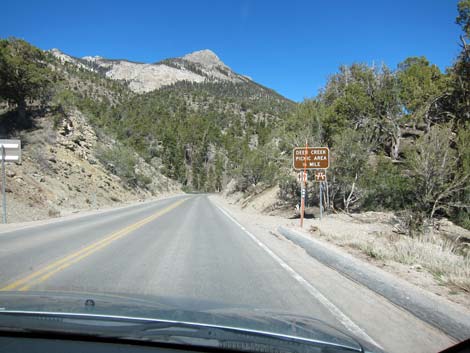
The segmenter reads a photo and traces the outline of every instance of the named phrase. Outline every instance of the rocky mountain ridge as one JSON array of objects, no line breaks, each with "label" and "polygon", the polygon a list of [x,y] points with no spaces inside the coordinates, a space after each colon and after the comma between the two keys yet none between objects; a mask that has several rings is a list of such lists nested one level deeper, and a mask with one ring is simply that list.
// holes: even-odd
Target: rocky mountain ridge
[{"label": "rocky mountain ridge", "polygon": [[174,58],[166,59],[156,63],[142,63],[119,59],[115,60],[107,59],[100,56],[86,56],[81,58],[77,58],[66,54],[57,49],[52,49],[49,52],[63,63],[70,63],[80,68],[99,73],[111,79],[118,80],[126,82],[131,90],[136,93],[144,93],[148,92],[183,81],[196,83],[209,82],[225,82],[240,83],[252,81],[249,77],[235,73],[232,69],[223,63],[215,53],[207,49],[194,52],[179,58]]}]

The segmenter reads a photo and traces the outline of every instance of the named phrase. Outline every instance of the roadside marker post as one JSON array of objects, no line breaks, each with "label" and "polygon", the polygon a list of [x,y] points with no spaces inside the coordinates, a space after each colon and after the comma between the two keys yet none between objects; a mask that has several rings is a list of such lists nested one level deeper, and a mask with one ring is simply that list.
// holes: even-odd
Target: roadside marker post
[{"label": "roadside marker post", "polygon": [[318,182],[319,182],[319,187],[320,199],[319,203],[320,215],[320,220],[322,220],[323,208],[323,182],[326,182],[326,172],[323,170],[315,170],[315,181]]},{"label": "roadside marker post", "polygon": [[[304,170],[302,179],[301,192],[301,214],[300,225],[301,229],[303,227],[304,213],[305,207],[306,189],[307,161],[306,157],[303,164]],[[307,153],[308,149],[308,143],[306,140],[305,153]]]},{"label": "roadside marker post", "polygon": [[2,223],[5,224],[7,223],[6,214],[6,181],[5,160],[5,148],[2,144],[1,148],[2,150]]},{"label": "roadside marker post", "polygon": [[320,190],[320,198],[319,202],[320,214],[320,222],[322,219],[322,212],[323,214],[322,205],[322,185],[321,181],[319,186]]},{"label": "roadside marker post", "polygon": [[6,195],[6,169],[5,162],[12,162],[21,163],[21,140],[0,140],[1,155],[2,161],[1,160],[2,174],[2,220],[3,224],[7,224]]}]

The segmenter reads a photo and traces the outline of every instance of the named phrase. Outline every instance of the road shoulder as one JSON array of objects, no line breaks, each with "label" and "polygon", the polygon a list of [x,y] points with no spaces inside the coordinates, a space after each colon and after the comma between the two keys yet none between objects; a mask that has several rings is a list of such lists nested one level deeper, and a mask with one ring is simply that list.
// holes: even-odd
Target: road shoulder
[{"label": "road shoulder", "polygon": [[406,351],[421,352],[438,351],[453,345],[457,341],[435,327],[423,321],[375,292],[325,265],[307,253],[304,249],[282,235],[276,230],[280,224],[278,217],[272,217],[249,211],[243,210],[237,205],[230,204],[227,200],[218,195],[213,195],[209,197],[212,202],[228,211],[230,215],[246,228],[304,278],[322,293],[336,306],[355,322],[360,324],[363,329],[387,351],[394,352]]}]

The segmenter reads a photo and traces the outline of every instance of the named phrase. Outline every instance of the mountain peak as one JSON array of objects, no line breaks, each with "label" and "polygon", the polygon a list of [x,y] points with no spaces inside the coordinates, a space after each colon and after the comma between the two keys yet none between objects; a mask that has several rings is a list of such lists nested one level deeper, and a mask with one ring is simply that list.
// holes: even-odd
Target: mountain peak
[{"label": "mountain peak", "polygon": [[53,48],[49,50],[49,52],[55,55],[62,54],[64,53],[60,50],[56,48]]},{"label": "mountain peak", "polygon": [[192,53],[186,55],[182,57],[182,59],[193,62],[201,64],[208,67],[213,66],[226,66],[219,58],[214,52],[208,49],[203,49],[205,50],[196,51]]}]

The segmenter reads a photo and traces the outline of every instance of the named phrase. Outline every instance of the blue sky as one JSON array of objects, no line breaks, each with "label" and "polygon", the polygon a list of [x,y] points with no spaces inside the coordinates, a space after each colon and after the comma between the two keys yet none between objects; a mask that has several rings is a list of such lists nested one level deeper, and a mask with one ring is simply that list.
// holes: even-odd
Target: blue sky
[{"label": "blue sky", "polygon": [[2,4],[0,16],[0,37],[14,36],[22,38],[43,49],[57,48],[74,56],[99,55],[109,58],[124,58],[135,61],[154,62],[170,57],[176,57],[200,49],[212,49],[228,65],[237,72],[250,76],[255,80],[296,101],[315,96],[331,74],[335,73],[340,65],[361,62],[379,64],[383,62],[393,68],[407,57],[424,55],[443,70],[452,63],[459,51],[458,40],[460,29],[455,23],[457,0],[342,0],[268,1],[260,0],[128,1],[50,1],[46,0],[30,1],[8,0]]}]

